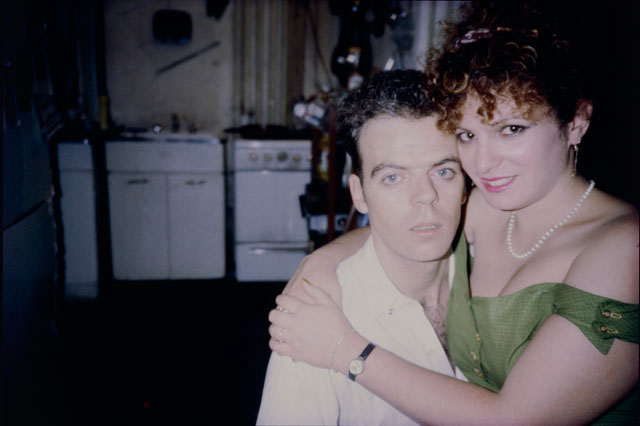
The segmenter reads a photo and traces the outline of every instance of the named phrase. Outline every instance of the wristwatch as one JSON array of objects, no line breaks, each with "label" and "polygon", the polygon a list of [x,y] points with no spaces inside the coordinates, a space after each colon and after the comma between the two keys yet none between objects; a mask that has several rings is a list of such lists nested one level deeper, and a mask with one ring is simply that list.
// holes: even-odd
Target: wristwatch
[{"label": "wristwatch", "polygon": [[348,377],[353,381],[355,381],[357,375],[361,374],[364,370],[364,363],[367,358],[370,354],[375,348],[375,344],[369,343],[358,357],[351,360],[349,364],[349,372]]}]

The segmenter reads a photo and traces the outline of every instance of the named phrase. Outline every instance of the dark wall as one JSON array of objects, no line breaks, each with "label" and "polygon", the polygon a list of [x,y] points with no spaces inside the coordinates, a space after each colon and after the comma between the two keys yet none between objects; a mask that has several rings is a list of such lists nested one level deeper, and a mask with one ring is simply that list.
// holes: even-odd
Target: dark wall
[{"label": "dark wall", "polygon": [[79,97],[72,27],[67,19],[70,8],[68,2],[21,1],[2,2],[2,99],[3,121],[2,148],[2,290],[1,294],[2,326],[1,344],[2,366],[0,424],[50,424],[62,393],[62,385],[57,373],[58,338],[56,328],[57,293],[56,268],[57,253],[54,218],[53,174],[51,160],[52,144],[56,133],[67,126],[68,113],[77,106]]},{"label": "dark wall", "polygon": [[637,18],[637,1],[618,1],[609,4],[601,2],[580,2],[581,7],[575,9],[575,19],[583,19],[588,43],[590,66],[590,81],[594,96],[594,110],[591,126],[580,147],[578,169],[588,179],[594,179],[598,188],[640,206],[637,185],[639,181],[638,147],[639,143],[637,135],[638,121],[638,65],[635,59],[638,51]]}]

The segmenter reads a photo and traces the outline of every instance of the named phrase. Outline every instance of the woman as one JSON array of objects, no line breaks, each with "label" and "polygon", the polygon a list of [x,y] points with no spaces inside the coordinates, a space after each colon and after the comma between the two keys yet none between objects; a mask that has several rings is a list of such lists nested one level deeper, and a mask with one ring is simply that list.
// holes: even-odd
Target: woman
[{"label": "woman", "polygon": [[[380,348],[371,349],[369,342],[353,331],[339,309],[340,289],[329,271],[362,244],[368,230],[353,232],[308,257],[285,293],[276,299],[279,308],[270,313],[271,348],[280,354],[349,375],[349,363],[367,347],[366,368],[356,377],[359,383],[411,417],[424,423],[501,424],[580,424],[595,421],[621,423],[632,421],[637,403],[638,360],[638,214],[633,207],[602,192],[577,174],[577,149],[590,123],[592,104],[583,92],[571,44],[563,37],[557,22],[529,6],[516,5],[508,9],[478,6],[450,32],[445,48],[429,73],[439,92],[436,100],[442,107],[442,129],[455,133],[462,165],[476,186],[469,197],[464,228],[472,257],[469,288],[452,288],[447,312],[447,335],[452,359],[471,383],[459,381],[409,364]],[[303,277],[316,285],[299,285]]]}]

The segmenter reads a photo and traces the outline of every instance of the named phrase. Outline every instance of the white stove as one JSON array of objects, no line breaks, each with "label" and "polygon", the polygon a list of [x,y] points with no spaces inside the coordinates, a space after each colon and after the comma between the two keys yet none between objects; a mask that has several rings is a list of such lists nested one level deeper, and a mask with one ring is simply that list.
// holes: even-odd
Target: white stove
[{"label": "white stove", "polygon": [[299,198],[305,191],[305,185],[310,182],[311,172],[311,140],[248,140],[242,139],[234,141],[233,155],[234,181],[234,242],[236,277],[237,281],[285,281],[289,279],[307,252],[309,238],[306,219],[302,215]]}]

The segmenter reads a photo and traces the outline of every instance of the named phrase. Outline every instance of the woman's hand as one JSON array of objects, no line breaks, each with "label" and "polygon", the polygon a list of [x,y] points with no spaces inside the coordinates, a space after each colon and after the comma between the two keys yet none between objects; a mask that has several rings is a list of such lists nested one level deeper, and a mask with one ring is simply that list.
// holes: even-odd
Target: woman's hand
[{"label": "woman's hand", "polygon": [[301,289],[309,303],[299,298],[288,295],[279,295],[276,299],[278,307],[270,312],[269,319],[272,323],[268,330],[271,336],[269,344],[271,349],[281,355],[290,357],[320,368],[332,368],[331,364],[335,349],[341,338],[350,330],[351,326],[339,307],[326,292],[315,286],[304,283]]},{"label": "woman's hand", "polygon": [[338,262],[331,257],[316,250],[302,260],[296,271],[283,290],[283,294],[292,296],[305,302],[312,304],[317,302],[303,289],[308,286],[303,281],[303,277],[321,286],[323,291],[336,303],[341,307],[341,290],[336,273],[336,269]]},{"label": "woman's hand", "polygon": [[336,270],[340,262],[357,252],[364,244],[370,233],[369,227],[365,227],[351,231],[343,235],[305,257],[283,291],[283,294],[291,295],[308,303],[314,303],[313,299],[303,290],[305,286],[302,281],[302,276],[317,285],[328,294],[335,303],[340,307],[342,302],[341,288],[338,281]]}]

